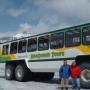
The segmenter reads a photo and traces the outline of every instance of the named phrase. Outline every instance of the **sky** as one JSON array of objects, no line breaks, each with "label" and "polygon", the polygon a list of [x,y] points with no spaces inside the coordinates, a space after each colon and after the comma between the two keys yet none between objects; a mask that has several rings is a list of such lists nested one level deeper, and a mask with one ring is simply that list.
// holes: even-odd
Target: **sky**
[{"label": "sky", "polygon": [[18,33],[22,33],[22,32],[26,31],[32,34],[37,34],[52,31],[59,29],[68,27],[81,24],[88,23],[90,22],[90,0],[0,0],[0,37],[11,36],[12,36]]}]

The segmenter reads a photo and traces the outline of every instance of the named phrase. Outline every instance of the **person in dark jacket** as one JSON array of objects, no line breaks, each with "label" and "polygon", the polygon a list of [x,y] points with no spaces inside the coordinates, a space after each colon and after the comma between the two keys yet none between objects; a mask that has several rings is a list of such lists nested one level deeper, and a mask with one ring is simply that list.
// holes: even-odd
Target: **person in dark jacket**
[{"label": "person in dark jacket", "polygon": [[63,65],[61,67],[59,71],[59,75],[61,79],[61,89],[63,90],[65,88],[67,90],[68,90],[69,79],[70,75],[70,66],[68,65],[66,60],[65,60]]},{"label": "person in dark jacket", "polygon": [[70,68],[70,73],[72,80],[72,85],[74,90],[75,87],[76,90],[80,90],[80,80],[81,70],[80,66],[76,65],[76,62],[73,62]]}]

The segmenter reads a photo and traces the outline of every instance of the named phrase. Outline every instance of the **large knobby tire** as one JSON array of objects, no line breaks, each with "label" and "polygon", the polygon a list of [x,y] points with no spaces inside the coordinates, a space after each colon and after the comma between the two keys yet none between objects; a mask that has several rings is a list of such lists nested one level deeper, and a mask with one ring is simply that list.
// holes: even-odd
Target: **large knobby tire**
[{"label": "large knobby tire", "polygon": [[14,76],[15,66],[11,64],[6,64],[5,71],[5,76],[6,80],[10,80],[14,79]]},{"label": "large knobby tire", "polygon": [[25,64],[20,64],[19,66],[18,64],[15,70],[15,76],[16,80],[21,82],[26,81],[32,76],[32,74],[28,68],[27,68]]},{"label": "large knobby tire", "polygon": [[90,88],[90,63],[83,63],[80,65],[82,69],[82,73],[80,79],[81,87],[84,88]]}]

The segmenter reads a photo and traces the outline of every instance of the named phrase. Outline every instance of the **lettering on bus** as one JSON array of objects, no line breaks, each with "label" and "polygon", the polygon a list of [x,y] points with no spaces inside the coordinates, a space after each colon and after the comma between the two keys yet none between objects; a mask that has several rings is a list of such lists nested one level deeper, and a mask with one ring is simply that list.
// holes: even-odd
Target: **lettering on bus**
[{"label": "lettering on bus", "polygon": [[44,58],[50,58],[50,53],[52,58],[62,56],[64,56],[64,52],[50,52],[52,53],[47,52],[49,53],[37,54],[31,54],[31,59],[33,59],[37,58],[35,59],[39,58],[37,59]]},{"label": "lettering on bus", "polygon": [[50,53],[44,53],[42,54],[31,54],[31,59],[38,58],[45,58],[50,57]]},{"label": "lettering on bus", "polygon": [[64,56],[64,52],[52,52],[52,57],[63,56]]}]

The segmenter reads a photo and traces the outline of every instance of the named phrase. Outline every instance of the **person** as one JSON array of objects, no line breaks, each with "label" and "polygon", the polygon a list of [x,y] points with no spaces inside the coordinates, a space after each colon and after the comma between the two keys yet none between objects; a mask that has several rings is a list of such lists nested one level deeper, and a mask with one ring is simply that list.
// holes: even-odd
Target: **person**
[{"label": "person", "polygon": [[73,62],[70,68],[70,73],[72,81],[72,85],[73,89],[80,90],[80,80],[81,70],[80,66],[76,65],[76,62]]},{"label": "person", "polygon": [[63,64],[60,68],[59,72],[59,76],[61,79],[61,90],[65,89],[68,90],[69,79],[70,75],[70,67],[67,63],[67,61],[66,59],[63,63]]}]

